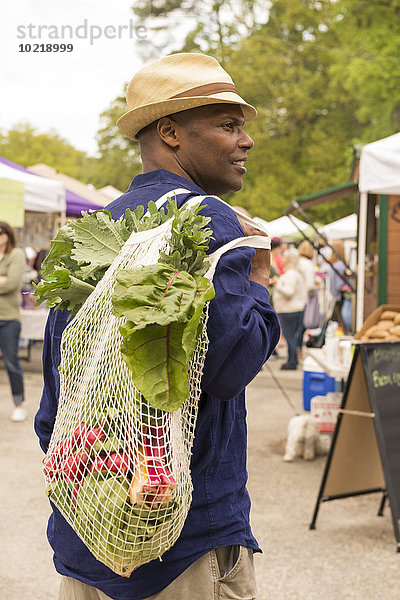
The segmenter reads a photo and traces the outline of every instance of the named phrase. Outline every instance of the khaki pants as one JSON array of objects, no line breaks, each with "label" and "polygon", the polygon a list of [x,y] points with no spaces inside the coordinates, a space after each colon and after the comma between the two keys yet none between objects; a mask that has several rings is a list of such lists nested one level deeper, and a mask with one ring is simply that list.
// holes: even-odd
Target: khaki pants
[{"label": "khaki pants", "polygon": [[[253,560],[253,551],[240,546],[232,546],[225,548],[219,548],[211,551],[196,561],[168,586],[159,593],[148,598],[148,600],[256,600],[256,587]],[[96,588],[89,586],[69,577],[62,577],[59,596],[58,600],[110,600],[110,598]]]}]

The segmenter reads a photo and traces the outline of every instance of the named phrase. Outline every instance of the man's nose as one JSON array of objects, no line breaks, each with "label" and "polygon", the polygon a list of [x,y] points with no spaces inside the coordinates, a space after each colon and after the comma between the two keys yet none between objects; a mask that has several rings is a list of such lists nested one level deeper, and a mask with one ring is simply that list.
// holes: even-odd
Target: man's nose
[{"label": "man's nose", "polygon": [[243,130],[242,129],[241,134],[239,141],[239,146],[242,148],[250,149],[254,147],[254,142],[252,138]]}]

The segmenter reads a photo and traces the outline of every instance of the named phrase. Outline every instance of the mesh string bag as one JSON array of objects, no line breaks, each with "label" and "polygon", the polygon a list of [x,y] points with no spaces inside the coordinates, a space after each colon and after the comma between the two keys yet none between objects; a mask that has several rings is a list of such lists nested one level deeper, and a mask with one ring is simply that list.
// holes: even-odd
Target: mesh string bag
[{"label": "mesh string bag", "polygon": [[[134,385],[132,373],[125,363],[119,350],[122,342],[120,327],[124,319],[113,315],[112,299],[117,274],[124,269],[156,264],[161,251],[167,251],[172,223],[171,219],[154,229],[133,233],[75,317],[64,330],[61,343],[60,392],[57,415],[47,454],[43,462],[48,496],[94,556],[116,573],[128,577],[137,567],[159,557],[175,543],[181,532],[191,503],[192,493],[190,461],[201,389],[200,384],[208,343],[206,328],[209,305],[204,308],[201,321],[202,327],[196,348],[189,362],[189,396],[177,410],[169,412],[151,406]],[[210,267],[205,277],[212,278],[217,262],[223,252],[237,245],[253,245],[250,238],[233,241],[209,257]]]}]

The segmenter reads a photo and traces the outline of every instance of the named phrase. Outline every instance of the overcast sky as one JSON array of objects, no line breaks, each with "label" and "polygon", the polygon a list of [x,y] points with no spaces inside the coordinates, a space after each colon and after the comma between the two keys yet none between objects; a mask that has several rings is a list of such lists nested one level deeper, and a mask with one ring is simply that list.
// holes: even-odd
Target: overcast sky
[{"label": "overcast sky", "polygon": [[[130,7],[135,0],[3,0],[0,9],[1,64],[0,71],[0,128],[3,132],[18,122],[29,121],[40,133],[54,129],[77,148],[94,154],[96,150],[95,134],[99,126],[99,115],[122,90],[124,82],[129,80],[142,64],[137,45],[146,34],[143,24],[135,23]],[[73,44],[72,52],[19,52],[19,44],[38,44]],[[90,32],[99,39],[90,39]],[[133,26],[143,26],[136,30]],[[75,39],[70,39],[71,31]]]}]

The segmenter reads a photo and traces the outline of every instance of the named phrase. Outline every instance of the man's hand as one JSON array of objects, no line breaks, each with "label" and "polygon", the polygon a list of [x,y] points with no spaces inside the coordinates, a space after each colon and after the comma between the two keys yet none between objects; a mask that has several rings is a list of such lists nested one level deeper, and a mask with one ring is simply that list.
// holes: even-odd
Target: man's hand
[{"label": "man's hand", "polygon": [[[270,250],[266,249],[256,249],[256,253],[251,260],[250,280],[260,284],[267,288],[269,284],[270,264]],[[247,236],[259,235],[268,237],[266,233],[252,226],[247,224],[238,217],[245,234]]]}]

